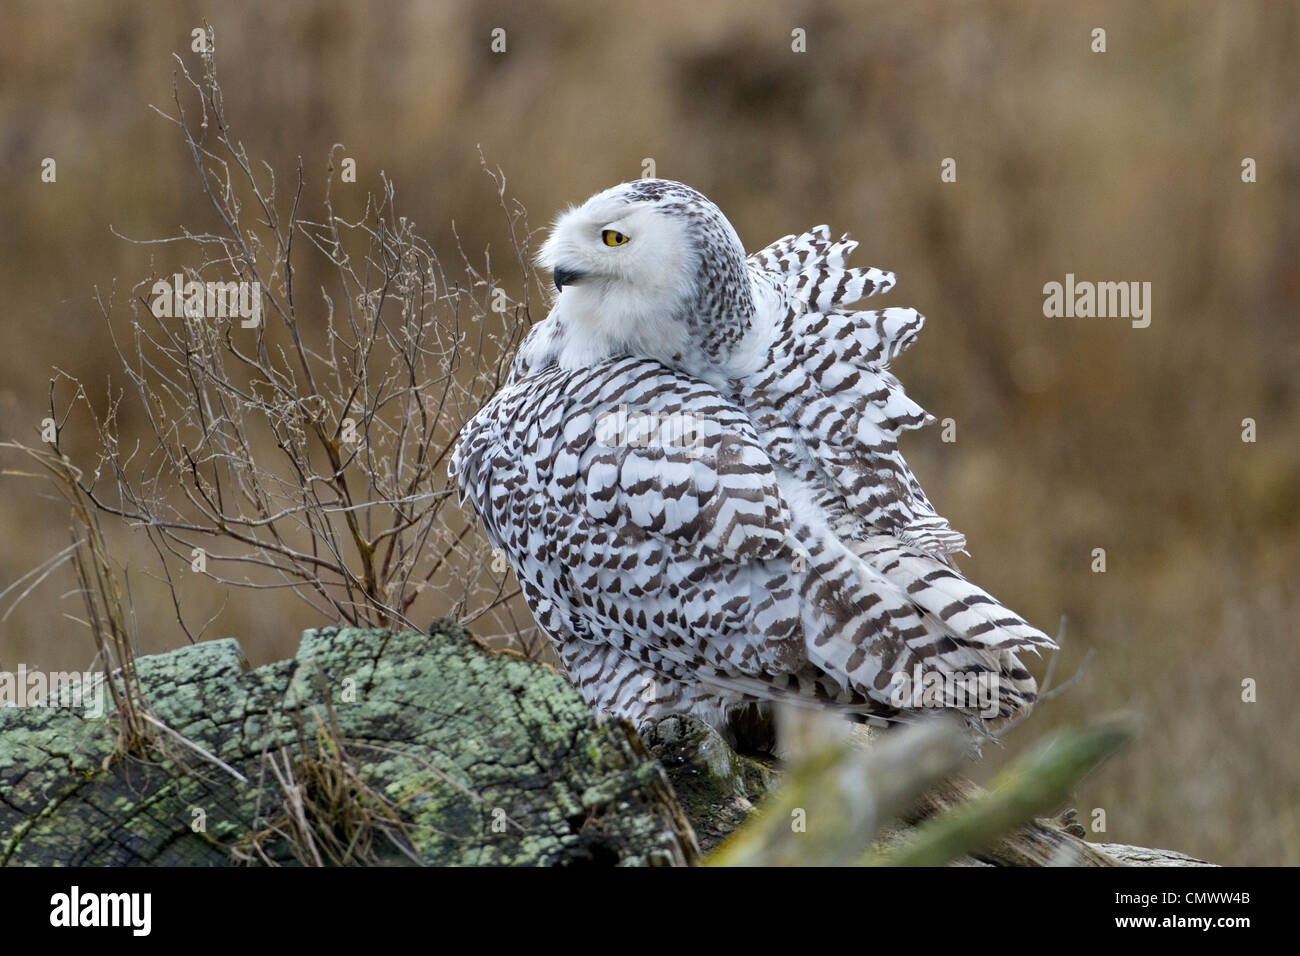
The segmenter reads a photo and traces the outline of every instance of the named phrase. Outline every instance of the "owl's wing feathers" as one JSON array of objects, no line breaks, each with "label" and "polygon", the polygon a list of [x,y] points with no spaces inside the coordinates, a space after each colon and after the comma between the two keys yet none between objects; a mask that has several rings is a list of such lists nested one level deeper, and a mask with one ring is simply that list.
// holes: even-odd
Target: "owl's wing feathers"
[{"label": "owl's wing feathers", "polygon": [[857,244],[844,238],[833,243],[825,225],[799,237],[787,237],[749,259],[757,280],[780,283],[787,291],[787,307],[776,328],[767,366],[759,376],[735,384],[779,463],[825,490],[823,505],[833,514],[848,513],[836,529],[851,538],[883,530],[926,552],[942,556],[965,549],[965,540],[934,508],[898,450],[898,435],[933,421],[888,370],[888,363],[914,342],[925,321],[915,309],[897,307],[863,311],[839,308],[893,286],[893,275],[873,269],[856,271],[887,277],[887,281],[868,287],[842,282],[844,258]]},{"label": "owl's wing feathers", "polygon": [[895,283],[895,274],[874,268],[847,268],[845,259],[859,244],[845,236],[833,241],[827,225],[821,225],[799,236],[786,236],[748,257],[749,264],[779,278],[795,300],[810,310],[826,310],[838,305],[848,305],[868,296],[889,291]]},{"label": "owl's wing feathers", "polygon": [[[565,423],[562,448],[555,462],[557,474],[571,469],[579,477],[575,489],[582,497],[584,514],[633,540],[651,537],[689,549],[706,560],[741,562],[779,557],[789,553],[789,516],[771,464],[743,410],[707,384],[684,377],[652,361],[621,360],[604,376],[597,375],[594,390],[579,398],[585,410]],[[554,496],[564,493],[563,481],[555,478]]]},{"label": "owl's wing feathers", "polygon": [[681,375],[649,359],[620,358],[575,371],[553,366],[504,386],[466,428],[451,464],[464,501],[491,503],[481,516],[494,543],[511,551],[509,538],[543,515],[554,521],[558,515],[583,519],[591,532],[611,530],[634,542],[655,541],[689,549],[711,560],[738,561],[759,560],[787,553],[789,536],[788,517],[771,465],[744,410],[705,383]]},{"label": "owl's wing feathers", "polygon": [[[535,616],[553,636],[614,645],[665,675],[684,668],[692,678],[740,697],[767,699],[780,695],[789,675],[806,668],[790,565],[795,556],[789,516],[772,465],[743,409],[710,386],[646,359],[622,358],[574,371],[553,366],[501,389],[463,437],[453,464],[464,498],[474,503],[493,543],[509,555]],[[833,702],[836,688],[830,690],[806,689]]]},{"label": "owl's wing feathers", "polygon": [[[789,307],[775,333],[768,364],[760,376],[735,385],[773,459],[818,491],[818,500],[843,545],[904,590],[913,603],[930,621],[932,633],[953,635],[960,644],[1008,655],[1019,648],[1055,647],[1048,637],[951,569],[949,555],[965,548],[965,540],[934,508],[897,448],[901,431],[921,427],[934,419],[906,395],[887,363],[916,341],[925,319],[909,307],[856,312],[839,308],[859,298],[859,291],[829,282],[799,283],[797,276],[834,275],[856,244],[843,239],[833,243],[825,226],[799,237],[787,237],[749,260],[789,290]],[[1032,701],[1033,682],[1014,659],[1004,661],[1003,674]],[[832,287],[829,303],[823,292]]]}]

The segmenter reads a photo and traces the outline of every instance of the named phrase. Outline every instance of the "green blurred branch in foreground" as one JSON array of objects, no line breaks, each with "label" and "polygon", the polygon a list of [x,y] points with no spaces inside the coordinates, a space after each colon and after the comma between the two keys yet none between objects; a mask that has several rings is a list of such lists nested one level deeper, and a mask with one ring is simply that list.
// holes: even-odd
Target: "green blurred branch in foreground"
[{"label": "green blurred branch in foreground", "polygon": [[826,718],[786,714],[782,726],[794,722],[794,750],[808,755],[796,761],[782,786],[769,796],[765,808],[707,858],[708,865],[733,866],[807,865],[942,865],[993,843],[1039,814],[1064,804],[1077,781],[1127,742],[1131,733],[1121,723],[1108,723],[1055,735],[1001,773],[987,793],[968,787],[975,796],[922,822],[885,846],[868,847],[883,835],[879,831],[952,774],[961,763],[966,745],[964,734],[953,721],[935,720],[900,729],[865,747],[856,746]]},{"label": "green blurred branch in foreground", "polygon": [[881,824],[897,815],[919,793],[957,768],[966,748],[958,725],[942,718],[898,729],[865,747],[854,743],[845,721],[832,715],[790,708],[778,712],[781,742],[790,753],[792,765],[780,787],[767,795],[764,808],[706,859],[709,865],[738,866],[798,865],[848,865],[870,844]]},{"label": "green blurred branch in foreground", "polygon": [[1031,820],[1035,814],[1055,809],[1065,802],[1077,781],[1128,743],[1132,733],[1121,723],[1111,723],[1057,733],[996,776],[988,792],[922,824],[906,842],[890,849],[872,849],[859,861],[867,865],[909,866],[937,866],[985,846],[1000,835]]}]

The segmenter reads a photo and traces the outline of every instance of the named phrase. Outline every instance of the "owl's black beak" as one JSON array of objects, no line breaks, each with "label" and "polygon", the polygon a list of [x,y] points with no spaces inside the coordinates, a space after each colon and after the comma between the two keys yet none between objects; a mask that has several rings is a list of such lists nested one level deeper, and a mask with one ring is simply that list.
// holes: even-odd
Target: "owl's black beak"
[{"label": "owl's black beak", "polygon": [[557,291],[561,291],[565,285],[577,283],[584,275],[582,272],[561,267],[555,267],[553,274],[553,278]]}]

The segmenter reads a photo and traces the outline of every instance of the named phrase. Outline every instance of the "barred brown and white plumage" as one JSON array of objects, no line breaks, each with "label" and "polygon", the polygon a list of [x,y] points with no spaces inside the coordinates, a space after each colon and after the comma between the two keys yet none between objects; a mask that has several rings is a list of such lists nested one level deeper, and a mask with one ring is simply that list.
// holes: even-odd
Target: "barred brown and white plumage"
[{"label": "barred brown and white plumage", "polygon": [[965,543],[932,506],[898,450],[898,435],[932,420],[888,371],[888,362],[913,342],[924,319],[912,308],[849,311],[851,304],[894,287],[893,274],[844,264],[857,243],[832,237],[826,226],[782,239],[749,257],[726,217],[700,193],[670,180],[641,180],[609,189],[559,217],[541,254],[560,291],[552,311],[525,339],[508,381],[464,429],[451,462],[463,499],[472,503],[492,542],[507,555],[538,623],[550,637],[571,679],[592,708],[640,722],[686,712],[719,725],[739,703],[782,699],[887,719],[906,715],[915,701],[896,694],[902,674],[981,674],[997,686],[995,708],[978,713],[969,700],[944,698],[971,717],[1010,717],[1030,706],[1037,688],[1016,653],[1054,647],[1050,639],[958,573],[949,556]]}]

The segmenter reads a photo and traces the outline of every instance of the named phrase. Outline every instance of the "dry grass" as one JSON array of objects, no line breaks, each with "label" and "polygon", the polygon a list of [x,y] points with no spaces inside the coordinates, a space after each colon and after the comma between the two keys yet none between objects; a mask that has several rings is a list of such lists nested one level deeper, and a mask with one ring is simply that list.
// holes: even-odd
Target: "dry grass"
[{"label": "dry grass", "polygon": [[65,563],[70,564],[76,592],[85,608],[85,619],[64,615],[88,630],[95,648],[94,667],[100,670],[113,705],[113,721],[118,736],[111,756],[146,756],[154,737],[149,725],[152,719],[135,671],[137,624],[130,600],[130,587],[106,545],[100,512],[85,493],[81,473],[58,449],[30,448],[14,442],[0,442],[0,448],[17,453],[38,465],[42,472],[34,473],[5,469],[0,475],[10,478],[41,478],[63,498],[70,511],[72,544],[44,561],[16,584],[27,583],[15,600],[20,601]]},{"label": "dry grass", "polygon": [[238,863],[280,865],[278,854],[286,849],[296,863],[305,866],[377,865],[400,854],[416,866],[424,863],[411,845],[409,825],[401,818],[399,807],[367,782],[362,768],[351,753],[352,746],[342,733],[323,679],[317,682],[326,693],[324,707],[312,707],[307,716],[296,710],[297,747],[281,746],[263,752],[260,770],[256,819],[263,824],[227,849]]}]

